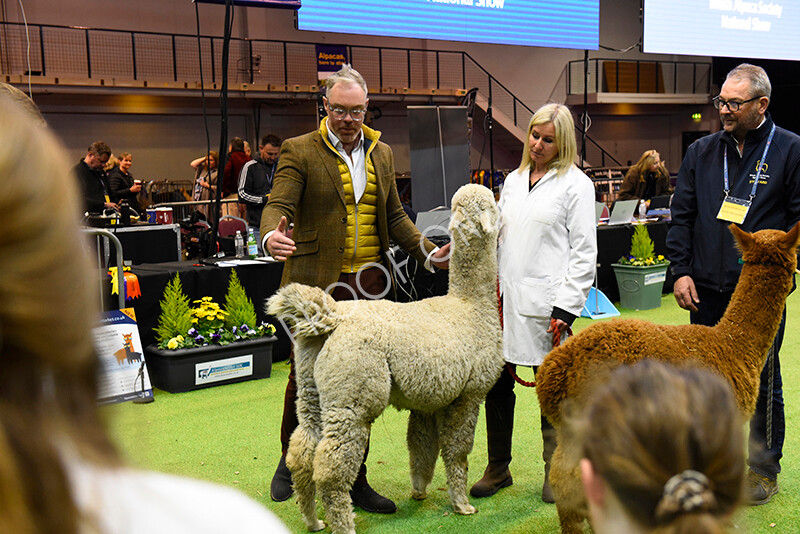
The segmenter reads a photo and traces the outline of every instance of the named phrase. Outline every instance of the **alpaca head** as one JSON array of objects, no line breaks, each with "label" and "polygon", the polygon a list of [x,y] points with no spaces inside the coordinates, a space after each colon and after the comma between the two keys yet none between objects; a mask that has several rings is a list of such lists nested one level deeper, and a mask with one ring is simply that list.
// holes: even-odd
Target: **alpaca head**
[{"label": "alpaca head", "polygon": [[492,247],[496,247],[499,213],[493,194],[490,189],[478,184],[467,184],[458,189],[452,199],[451,221],[449,227],[454,253],[460,245],[472,243],[476,238],[482,241],[491,243]]},{"label": "alpaca head", "polygon": [[747,233],[734,224],[730,224],[729,228],[735,239],[737,246],[741,253],[743,262],[754,264],[767,264],[783,266],[787,271],[794,273],[797,266],[796,250],[800,241],[800,224],[796,224],[789,232],[783,232],[779,230],[763,230],[753,233]]}]

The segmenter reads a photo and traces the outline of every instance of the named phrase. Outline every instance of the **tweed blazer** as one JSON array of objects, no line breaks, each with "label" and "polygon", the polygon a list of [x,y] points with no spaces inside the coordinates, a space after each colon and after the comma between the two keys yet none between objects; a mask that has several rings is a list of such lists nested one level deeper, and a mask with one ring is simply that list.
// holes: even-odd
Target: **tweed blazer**
[{"label": "tweed blazer", "polygon": [[[296,282],[319,287],[324,289],[338,280],[342,267],[347,225],[347,214],[342,179],[338,169],[338,162],[342,157],[324,141],[322,129],[283,142],[269,200],[263,211],[260,228],[262,236],[274,230],[284,215],[294,226],[292,237],[297,249],[284,266],[281,285]],[[419,262],[423,262],[435,245],[424,238],[403,210],[397,192],[391,147],[377,140],[381,133],[362,125],[365,144],[377,143],[370,155],[375,169],[378,189],[377,224],[382,252],[388,251],[390,238]],[[391,264],[385,259],[383,264],[391,270]]]}]

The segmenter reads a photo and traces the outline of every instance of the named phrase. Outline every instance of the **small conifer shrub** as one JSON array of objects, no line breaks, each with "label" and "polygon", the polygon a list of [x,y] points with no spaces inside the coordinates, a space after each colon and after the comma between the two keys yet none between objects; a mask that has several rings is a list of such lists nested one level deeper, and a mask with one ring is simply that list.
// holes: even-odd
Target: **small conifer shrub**
[{"label": "small conifer shrub", "polygon": [[230,328],[235,326],[241,328],[244,324],[249,328],[254,328],[257,320],[254,306],[252,302],[248,297],[240,281],[236,272],[232,270],[227,293],[225,299],[225,309],[228,315],[225,318],[225,327]]},{"label": "small conifer shrub", "polygon": [[160,302],[160,307],[161,311],[157,327],[154,329],[158,343],[163,343],[179,335],[184,334],[193,327],[193,322],[192,309],[190,305],[189,298],[184,294],[181,281],[178,272],[167,285],[163,294],[163,298]]},{"label": "small conifer shrub", "polygon": [[656,256],[654,252],[654,245],[646,225],[636,225],[631,241],[630,255],[621,257],[618,263],[624,265],[643,266],[660,265],[667,264],[670,262],[662,255]]}]

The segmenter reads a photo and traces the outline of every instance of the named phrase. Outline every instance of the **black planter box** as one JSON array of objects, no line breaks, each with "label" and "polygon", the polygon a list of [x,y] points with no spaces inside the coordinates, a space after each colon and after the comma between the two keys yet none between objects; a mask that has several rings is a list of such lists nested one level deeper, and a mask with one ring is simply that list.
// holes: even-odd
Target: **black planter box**
[{"label": "black planter box", "polygon": [[172,350],[166,349],[158,349],[156,345],[150,345],[145,348],[145,358],[152,386],[173,393],[189,391],[213,386],[269,377],[271,372],[272,358],[272,347],[277,338],[272,336],[236,342],[224,346],[212,345],[196,348]]}]

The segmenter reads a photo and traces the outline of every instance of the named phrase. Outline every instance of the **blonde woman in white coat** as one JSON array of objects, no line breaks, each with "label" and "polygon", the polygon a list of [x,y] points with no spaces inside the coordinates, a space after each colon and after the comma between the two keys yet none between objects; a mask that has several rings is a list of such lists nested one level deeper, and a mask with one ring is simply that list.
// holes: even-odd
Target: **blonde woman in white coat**
[{"label": "blonde woman in white coat", "polygon": [[[597,248],[594,212],[595,192],[591,180],[575,166],[576,148],[574,123],[569,108],[558,104],[547,104],[536,112],[529,123],[527,140],[520,167],[507,176],[500,200],[501,222],[499,245],[499,269],[503,311],[503,336],[505,358],[513,369],[518,365],[531,366],[536,371],[556,340],[563,340],[570,325],[580,314],[595,276]],[[475,497],[489,496],[513,483],[509,469],[515,402],[514,379],[506,367],[497,383],[487,396],[486,409],[488,453],[489,460],[483,478],[472,486],[471,495]],[[545,476],[542,498],[546,502],[554,502],[548,479],[550,459],[555,448],[555,431],[543,417],[541,423],[544,446]]]}]

